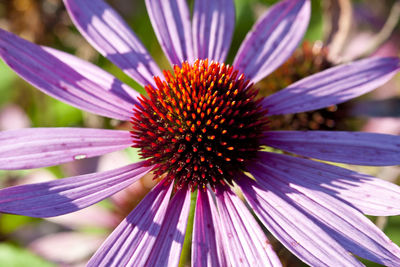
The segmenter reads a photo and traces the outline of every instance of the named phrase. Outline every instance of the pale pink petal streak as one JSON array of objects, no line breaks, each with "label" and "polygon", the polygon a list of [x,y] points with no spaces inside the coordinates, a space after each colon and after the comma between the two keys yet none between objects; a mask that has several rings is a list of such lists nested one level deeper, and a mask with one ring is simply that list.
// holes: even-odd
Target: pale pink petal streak
[{"label": "pale pink petal streak", "polygon": [[281,65],[292,53],[302,39],[308,24],[310,16],[310,0],[284,0],[271,7],[257,22],[252,29],[247,35],[240,48],[234,60],[233,66],[241,72],[245,74],[247,78],[253,82],[257,82],[269,74]]},{"label": "pale pink petal streak", "polygon": [[45,235],[42,234],[27,246],[28,250],[50,262],[57,262],[57,266],[70,266],[77,265],[83,260],[92,255],[101,244],[105,237],[104,233],[96,234],[90,232],[74,231],[61,231]]},{"label": "pale pink petal streak", "polygon": [[115,94],[110,89],[102,85],[89,80],[39,46],[20,38],[13,34],[0,29],[0,57],[18,74],[27,81],[45,93],[57,99],[84,110],[108,117],[123,120],[129,120],[133,104],[126,101]]},{"label": "pale pink petal streak", "polygon": [[192,243],[192,249],[191,266],[196,267],[223,266],[224,259],[222,259],[218,252],[224,250],[223,245],[219,236],[221,233],[219,227],[218,215],[213,202],[209,199],[207,191],[199,190],[198,193],[194,221]]},{"label": "pale pink petal streak", "polygon": [[5,189],[0,190],[0,212],[9,213],[33,217],[51,217],[73,212],[82,209],[98,202],[116,193],[130,185],[146,174],[152,167],[144,167],[142,161],[117,169],[100,173],[96,173],[55,180],[47,182],[10,187]]},{"label": "pale pink petal streak", "polygon": [[234,266],[282,266],[269,241],[256,221],[250,212],[241,200],[233,193],[229,187],[225,186],[217,189],[216,195],[217,205],[221,220],[221,234],[223,241],[228,262]]},{"label": "pale pink petal streak", "polygon": [[288,175],[293,178],[293,183],[301,185],[305,187],[324,192],[332,196],[343,200],[347,203],[365,214],[375,216],[391,216],[400,214],[400,187],[394,184],[381,179],[332,165],[306,159],[294,157],[282,154],[264,152],[260,152],[260,161],[265,162],[277,171],[284,172]]},{"label": "pale pink petal streak", "polygon": [[[147,258],[146,266],[178,266],[185,237],[186,231],[186,227],[188,223],[188,218],[190,209],[191,195],[191,191],[186,188],[181,188],[174,196],[169,204],[160,232],[153,247],[152,247],[150,256]],[[137,260],[132,258],[131,263],[135,262]]]},{"label": "pale pink petal streak", "polygon": [[381,166],[396,165],[400,164],[400,136],[373,133],[357,132],[345,132],[337,131],[333,132],[325,131],[271,131],[266,133],[263,141],[266,145],[304,156],[328,161],[352,164],[361,165]]},{"label": "pale pink petal streak", "polygon": [[[300,259],[311,266],[364,266],[352,256],[335,240],[330,236],[301,210],[292,203],[287,201],[286,194],[292,193],[287,191],[283,192],[280,188],[261,186],[247,177],[237,181],[246,199],[260,220],[269,231],[288,249]],[[257,179],[262,173],[255,172],[252,168],[251,172]]]},{"label": "pale pink petal streak", "polygon": [[265,108],[267,108],[270,115],[285,114],[303,112],[323,108],[332,105],[341,103],[369,92],[374,89],[382,85],[393,77],[400,69],[399,58],[370,58],[334,67],[310,76],[301,80],[278,92],[264,99],[262,103]]},{"label": "pale pink petal streak", "polygon": [[252,169],[252,173],[256,176],[257,182],[267,191],[271,190],[279,191],[283,199],[294,207],[303,212],[323,229],[328,235],[332,237],[347,250],[359,256],[386,266],[397,266],[400,261],[400,248],[391,241],[383,232],[361,213],[342,201],[314,188],[309,188],[295,183],[297,177],[292,177],[284,172],[275,169],[265,164],[260,164]]},{"label": "pale pink petal streak", "polygon": [[127,266],[128,262],[132,263],[128,266],[144,266],[159,233],[164,219],[173,186],[173,182],[166,186],[164,180],[158,184],[120,224],[106,240],[90,260],[87,265],[88,267],[107,266]]},{"label": "pale pink petal streak", "polygon": [[64,0],[65,5],[74,23],[83,36],[103,55],[109,59],[126,73],[142,85],[150,84],[154,84],[153,76],[157,76],[161,73],[157,65],[142,44],[122,18],[106,3],[102,0]]},{"label": "pale pink petal streak", "polygon": [[0,132],[0,169],[28,169],[56,165],[79,159],[97,156],[115,151],[122,150],[132,145],[132,139],[128,131],[109,130],[81,128],[26,128],[28,129],[12,130]]},{"label": "pale pink petal streak", "polygon": [[205,59],[207,58],[219,62],[224,62],[224,61],[229,50],[234,29],[235,21],[235,10],[233,0],[196,0],[194,4],[193,18],[193,22],[192,26],[193,30],[193,38],[194,54],[197,59]]},{"label": "pale pink petal streak", "polygon": [[191,62],[194,60],[193,55],[192,33],[189,9],[185,0],[171,0],[167,1],[163,0],[146,0],[147,9],[152,25],[160,44],[171,64],[180,66],[183,61],[187,61]]}]

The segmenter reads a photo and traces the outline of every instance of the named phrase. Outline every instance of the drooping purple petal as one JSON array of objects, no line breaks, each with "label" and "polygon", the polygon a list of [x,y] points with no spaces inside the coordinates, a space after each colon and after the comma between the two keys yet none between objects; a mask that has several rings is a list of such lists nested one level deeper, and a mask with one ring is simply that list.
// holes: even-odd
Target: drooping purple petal
[{"label": "drooping purple petal", "polygon": [[89,62],[67,53],[48,47],[43,47],[45,50],[62,61],[68,65],[87,79],[102,86],[103,88],[108,90],[122,99],[134,105],[139,103],[137,99],[140,94],[127,85],[123,83],[112,75],[93,64]]},{"label": "drooping purple petal", "polygon": [[265,191],[273,191],[280,195],[282,199],[300,211],[306,214],[312,220],[320,226],[328,235],[332,237],[347,250],[359,256],[386,266],[397,266],[400,261],[400,248],[395,245],[383,232],[368,219],[359,212],[342,201],[318,190],[293,183],[294,179],[289,175],[284,172],[278,171],[265,164],[258,164],[258,166],[253,168],[251,172]]},{"label": "drooping purple petal", "polygon": [[[285,194],[290,194],[291,191],[281,192],[281,189],[267,190],[249,178],[245,178],[237,181],[246,199],[260,220],[269,231],[288,249],[300,259],[311,266],[364,266],[352,256],[335,240],[331,237],[303,212],[291,203],[287,201]],[[258,173],[252,175],[258,176]]]},{"label": "drooping purple petal", "polygon": [[78,108],[104,116],[122,120],[129,120],[133,104],[122,98],[106,85],[96,83],[86,78],[72,68],[38,46],[1,29],[0,30],[0,57],[17,73],[27,81],[45,93],[53,97]]},{"label": "drooping purple petal", "polygon": [[[166,212],[164,220],[162,224],[160,232],[151,251],[151,253],[146,262],[146,266],[178,266],[185,237],[190,207],[191,197],[190,190],[183,188],[176,193],[170,203]],[[132,264],[137,259],[131,259]]]},{"label": "drooping purple petal", "polygon": [[198,193],[194,220],[192,244],[192,249],[191,266],[196,267],[219,266],[225,266],[225,257],[220,252],[224,250],[220,235],[219,221],[217,217],[217,212],[214,205],[207,192],[199,189]]},{"label": "drooping purple petal", "polygon": [[[102,245],[90,260],[87,265],[88,267],[107,266],[143,266],[151,252],[154,243],[160,231],[162,223],[164,219],[173,186],[173,182],[167,186],[161,181],[119,225]],[[130,265],[127,265],[129,261]]]},{"label": "drooping purple petal", "polygon": [[97,50],[120,68],[127,74],[143,86],[149,84],[154,85],[153,76],[159,76],[161,73],[157,65],[140,41],[121,17],[106,3],[102,0],[64,0],[65,5],[70,16],[76,26],[81,33]]},{"label": "drooping purple petal", "polygon": [[51,217],[73,212],[82,209],[100,201],[118,192],[138,180],[149,171],[152,167],[144,167],[142,162],[138,162],[121,168],[105,172],[88,174],[41,183],[24,185],[11,187],[0,190],[0,212],[9,213],[34,217]]},{"label": "drooping purple petal", "polygon": [[394,184],[375,177],[359,173],[346,169],[323,163],[276,153],[260,152],[260,157],[261,161],[266,163],[277,171],[284,172],[288,175],[287,179],[293,178],[292,183],[300,185],[318,191],[324,192],[334,197],[340,198],[355,208],[368,215],[381,216],[400,215],[400,187]]},{"label": "drooping purple petal", "polygon": [[132,145],[132,138],[128,131],[106,130],[98,129],[76,128],[29,128],[25,129],[0,132],[0,169],[28,169],[56,165],[79,159],[102,155],[111,152],[124,149]]},{"label": "drooping purple petal", "polygon": [[373,133],[357,132],[343,132],[337,131],[333,132],[325,131],[271,131],[266,133],[263,141],[266,145],[305,156],[328,161],[352,164],[374,166],[384,166],[400,164],[400,136]]},{"label": "drooping purple petal", "polygon": [[234,61],[233,66],[241,72],[245,74],[248,79],[255,83],[262,79],[281,65],[293,52],[303,37],[309,21],[310,15],[310,4],[309,0],[284,0],[273,6],[257,21],[252,30],[248,33],[239,50]]},{"label": "drooping purple petal", "polygon": [[193,36],[194,56],[199,59],[206,59],[206,58],[220,62],[224,62],[230,47],[233,32],[235,23],[235,10],[233,0],[197,0],[194,5],[193,18]]},{"label": "drooping purple petal", "polygon": [[193,56],[192,32],[191,30],[190,13],[187,4],[185,0],[171,0],[167,1],[163,0],[146,0],[146,6],[152,25],[160,44],[171,64],[180,66],[183,61],[193,62]]},{"label": "drooping purple petal", "polygon": [[218,209],[220,215],[222,236],[228,261],[232,264],[240,263],[243,266],[282,266],[269,241],[250,212],[241,200],[231,191],[228,186],[217,188],[216,196]]},{"label": "drooping purple petal", "polygon": [[305,78],[274,94],[264,99],[262,103],[267,108],[270,115],[287,114],[314,110],[332,105],[341,103],[366,93],[382,85],[393,77],[400,69],[399,58],[368,58],[351,63],[337,66]]}]

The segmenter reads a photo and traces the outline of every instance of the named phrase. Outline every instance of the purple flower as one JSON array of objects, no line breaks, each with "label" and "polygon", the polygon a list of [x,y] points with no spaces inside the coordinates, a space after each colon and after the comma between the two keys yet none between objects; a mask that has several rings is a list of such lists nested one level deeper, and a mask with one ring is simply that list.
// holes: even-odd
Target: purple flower
[{"label": "purple flower", "polygon": [[[97,50],[146,88],[148,97],[140,96],[123,83],[97,67],[65,53],[33,44],[5,31],[0,30],[0,55],[7,64],[26,80],[51,96],[89,112],[120,120],[132,120],[132,132],[112,130],[68,128],[39,128],[0,132],[0,168],[5,169],[25,169],[55,165],[82,158],[96,156],[133,146],[140,147],[143,161],[110,171],[84,175],[47,182],[6,188],[0,191],[0,212],[37,217],[48,217],[73,212],[98,202],[125,188],[150,171],[163,179],[113,232],[89,261],[88,266],[176,266],[179,261],[189,213],[191,190],[197,190],[192,247],[192,266],[199,266],[281,266],[280,262],[265,234],[248,208],[233,192],[231,186],[237,185],[260,222],[299,259],[313,266],[362,266],[353,254],[388,266],[397,266],[400,261],[400,249],[362,214],[381,216],[400,214],[400,187],[379,179],[308,158],[351,164],[380,166],[400,164],[400,137],[370,133],[307,131],[268,131],[268,116],[308,111],[340,103],[370,91],[388,81],[400,69],[399,58],[371,58],[332,68],[302,80],[266,98],[258,98],[252,85],[273,71],[287,59],[301,40],[308,24],[311,4],[308,0],[284,0],[270,8],[259,20],[243,42],[231,67],[223,64],[230,45],[234,24],[233,0],[213,0],[195,1],[192,22],[186,0],[146,0],[147,9],[158,39],[171,64],[175,65],[173,72],[161,72],[141,43],[117,14],[101,0],[63,0],[78,29]],[[301,157],[264,151],[265,146],[303,156]]]}]

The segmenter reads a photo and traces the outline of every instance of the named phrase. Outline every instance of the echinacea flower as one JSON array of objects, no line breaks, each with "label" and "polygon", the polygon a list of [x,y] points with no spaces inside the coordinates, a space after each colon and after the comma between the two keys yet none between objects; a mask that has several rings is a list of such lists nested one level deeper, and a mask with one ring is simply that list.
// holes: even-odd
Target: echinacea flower
[{"label": "echinacea flower", "polygon": [[[256,89],[252,85],[273,71],[287,59],[301,40],[308,24],[310,13],[310,0],[284,0],[271,7],[259,20],[243,42],[231,66],[224,64],[234,26],[234,6],[231,0],[195,0],[192,22],[186,0],[146,0],[147,9],[157,37],[168,59],[174,67],[172,71],[161,72],[141,43],[117,14],[102,0],[64,0],[69,13],[78,29],[97,50],[146,88],[147,96],[140,96],[124,84],[95,66],[65,53],[30,43],[4,30],[0,30],[0,56],[15,72],[47,94],[86,111],[120,120],[132,120],[132,131],[67,128],[37,128],[2,132],[0,136],[0,168],[5,169],[25,169],[55,165],[82,158],[96,156],[133,146],[140,148],[143,161],[110,171],[71,177],[49,182],[5,188],[0,191],[0,212],[37,217],[50,217],[76,211],[98,202],[123,189],[151,171],[160,182],[119,225],[90,260],[87,266],[177,266],[186,231],[192,191],[197,191],[194,221],[191,262],[193,266],[281,266],[280,262],[265,234],[252,212],[269,232],[301,260],[313,266],[362,266],[354,255],[389,266],[397,266],[400,261],[400,249],[364,215],[398,215],[400,211],[400,188],[385,181],[316,160],[362,165],[395,165],[400,163],[400,137],[371,133],[315,131],[268,131],[268,116],[308,111],[340,103],[370,91],[388,81],[400,69],[399,58],[371,58],[332,68],[308,77],[266,98],[258,97]],[[231,190],[234,184],[241,189],[248,206]],[[267,147],[291,153],[266,152]]]}]

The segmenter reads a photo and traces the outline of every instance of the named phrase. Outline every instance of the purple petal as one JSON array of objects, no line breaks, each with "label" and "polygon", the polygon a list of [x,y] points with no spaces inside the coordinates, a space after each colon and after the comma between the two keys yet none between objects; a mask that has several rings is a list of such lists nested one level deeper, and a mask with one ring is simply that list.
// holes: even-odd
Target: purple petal
[{"label": "purple petal", "polygon": [[235,10],[233,0],[197,0],[195,2],[193,14],[193,41],[195,57],[201,59],[206,59],[206,58],[220,62],[224,62],[230,46],[235,23]]},{"label": "purple petal", "polygon": [[168,186],[164,186],[164,182],[160,182],[119,225],[107,239],[87,264],[88,267],[107,266],[143,266],[151,252],[154,243],[160,231],[162,222],[164,220],[171,193],[173,186],[172,182]]},{"label": "purple petal", "polygon": [[305,156],[328,161],[352,164],[374,166],[384,166],[400,164],[400,136],[373,133],[357,132],[343,132],[337,131],[333,132],[325,131],[272,131],[266,133],[263,140],[266,145]]},{"label": "purple petal", "polygon": [[164,220],[162,224],[160,232],[153,247],[151,249],[151,253],[146,263],[146,266],[178,266],[186,232],[190,207],[191,197],[190,190],[183,188],[176,193],[170,203],[166,212]]},{"label": "purple petal", "polygon": [[263,100],[263,105],[267,108],[270,115],[285,114],[309,111],[318,109],[332,105],[341,103],[366,93],[382,85],[393,77],[400,69],[399,58],[369,58],[362,60],[331,68],[303,79],[276,93],[268,97]]},{"label": "purple petal", "polygon": [[220,187],[216,193],[218,210],[221,218],[221,227],[223,240],[228,260],[231,264],[240,263],[241,266],[282,266],[269,241],[252,215],[241,200],[227,187]]},{"label": "purple petal", "polygon": [[241,72],[245,74],[248,79],[255,83],[262,79],[281,65],[293,52],[303,37],[309,21],[310,15],[310,1],[306,0],[287,0],[278,3],[270,8],[258,21],[247,35],[240,48],[235,58],[233,66]]},{"label": "purple petal", "polygon": [[190,14],[187,4],[185,0],[171,0],[167,1],[163,0],[146,0],[147,9],[152,25],[160,44],[171,64],[180,66],[183,61],[193,61],[193,50]]},{"label": "purple petal", "polygon": [[126,101],[115,94],[113,90],[105,85],[96,83],[86,78],[72,68],[38,46],[1,29],[0,30],[0,57],[17,73],[27,81],[38,88],[45,93],[53,97],[78,108],[104,116],[122,120],[129,120],[132,112],[133,104]]},{"label": "purple petal", "polygon": [[[352,256],[335,240],[331,237],[301,210],[291,202],[288,202],[286,194],[291,194],[292,190],[282,192],[281,189],[272,188],[266,189],[248,178],[244,178],[237,181],[246,199],[265,227],[288,249],[300,259],[311,266],[364,266]],[[258,178],[258,173],[253,174]]]},{"label": "purple petal", "polygon": [[68,65],[87,79],[97,84],[106,90],[110,91],[110,92],[124,100],[134,105],[139,103],[137,99],[140,94],[127,85],[123,83],[112,75],[93,64],[87,61],[81,59],[70,54],[54,49],[47,47],[43,47],[45,50],[60,60]]},{"label": "purple petal", "polygon": [[260,152],[261,162],[266,162],[269,164],[265,168],[270,167],[277,171],[284,172],[289,178],[293,178],[293,183],[309,188],[313,188],[314,190],[324,192],[332,196],[343,200],[355,208],[368,215],[379,216],[400,215],[400,187],[394,184],[375,177],[370,176],[335,166],[323,163],[276,153]]},{"label": "purple petal", "polygon": [[225,258],[223,254],[221,255],[224,249],[220,237],[220,223],[218,219],[218,215],[211,197],[206,191],[200,190],[198,191],[193,230],[191,266],[201,267],[214,266],[225,266]]},{"label": "purple petal", "polygon": [[121,168],[105,172],[83,175],[41,183],[17,186],[7,188],[0,190],[0,212],[9,213],[34,217],[51,217],[73,212],[82,209],[100,201],[118,192],[138,180],[149,171],[152,167],[144,167],[142,162],[138,162]]},{"label": "purple petal", "polygon": [[73,22],[81,33],[99,52],[110,60],[130,76],[143,86],[149,84],[154,85],[153,76],[160,76],[161,73],[157,65],[139,40],[124,21],[108,4],[101,0],[64,0],[65,5]]},{"label": "purple petal", "polygon": [[262,152],[260,156],[263,162],[266,162],[277,171],[282,171],[296,179],[295,183],[310,188],[324,192],[332,196],[343,200],[364,213],[369,215],[380,216],[396,215],[400,214],[400,187],[396,185],[377,178],[338,167],[310,160],[298,158],[290,156],[272,153]]},{"label": "purple petal", "polygon": [[[328,235],[332,237],[347,250],[359,256],[386,266],[397,266],[400,261],[400,248],[395,245],[383,232],[368,219],[359,212],[345,203],[321,191],[295,184],[293,181],[297,180],[284,172],[278,171],[264,164],[259,164],[257,168],[253,168],[251,172],[265,191],[273,191],[280,195],[284,201],[292,205],[297,209],[305,214],[322,228]],[[303,220],[302,224],[307,223]]]},{"label": "purple petal", "polygon": [[0,169],[28,169],[56,165],[80,159],[102,155],[111,152],[124,149],[132,145],[132,138],[128,131],[76,128],[29,128],[25,129],[0,132]]}]

